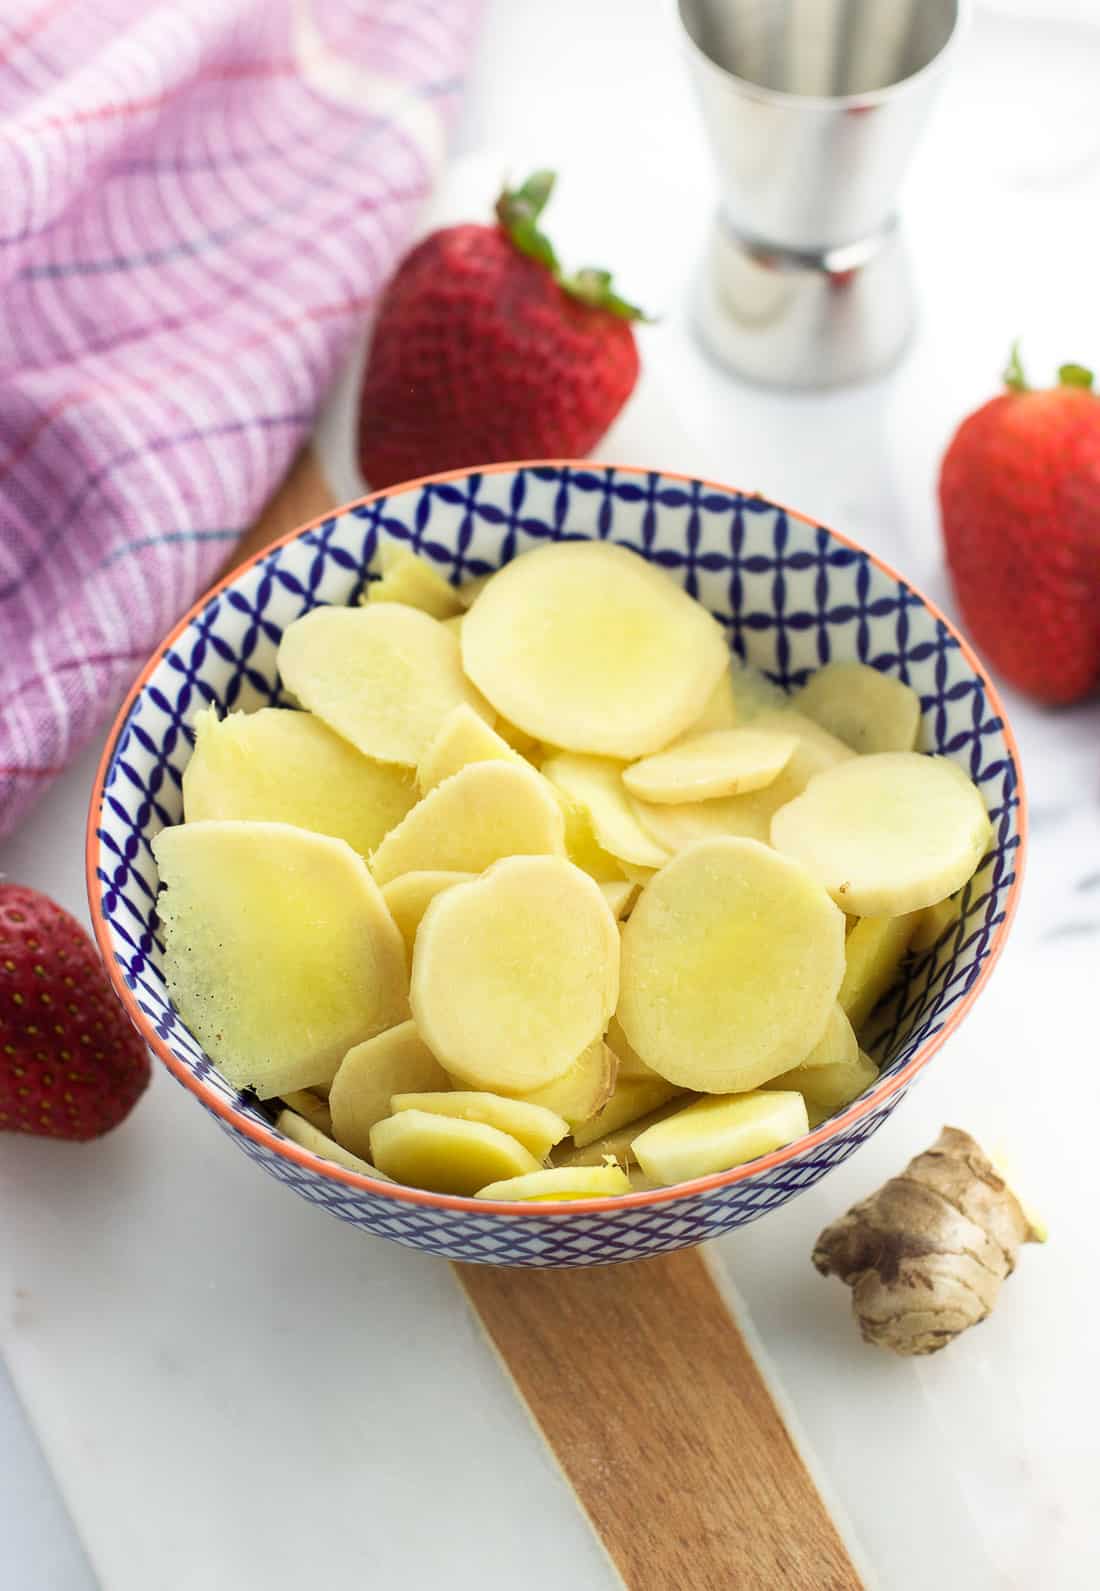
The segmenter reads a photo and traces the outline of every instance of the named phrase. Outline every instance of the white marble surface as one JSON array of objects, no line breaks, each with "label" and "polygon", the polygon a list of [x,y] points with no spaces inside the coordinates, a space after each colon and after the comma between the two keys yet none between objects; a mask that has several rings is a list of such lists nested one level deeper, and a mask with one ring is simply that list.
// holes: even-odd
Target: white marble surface
[{"label": "white marble surface", "polygon": [[[568,1583],[599,1591],[615,1578],[471,1321],[445,1267],[345,1229],[261,1176],[163,1074],[147,1103],[117,1135],[84,1151],[29,1141],[0,1142],[0,1342],[77,1531],[36,1454],[11,1386],[0,1380],[0,1458],[5,1548],[0,1583],[24,1591],[150,1591],[243,1591],[317,1584],[495,1587]],[[988,992],[904,1106],[864,1151],[808,1195],[717,1245],[777,1386],[876,1586],[891,1591],[1075,1591],[1100,1584],[1095,1326],[1100,1300],[1097,1044],[1088,994],[1100,968],[1100,708],[1046,714],[1010,697],[1032,801],[1033,839],[1027,889],[1011,946]],[[737,385],[708,364],[685,331],[682,296],[709,203],[706,158],[668,40],[666,6],[639,0],[495,0],[471,88],[461,143],[498,148],[517,173],[530,159],[562,170],[557,233],[570,256],[606,260],[665,317],[645,334],[646,379],[635,404],[600,450],[608,458],[701,472],[788,500],[860,539],[950,606],[939,557],[933,490],[937,460],[957,419],[991,391],[1008,343],[1018,333],[1037,377],[1065,357],[1100,363],[1093,308],[1100,155],[1100,19],[1089,0],[982,4],[911,182],[907,205],[924,315],[906,362],[886,381],[834,396],[782,396]],[[1028,1250],[996,1316],[945,1355],[911,1366],[861,1347],[841,1288],[814,1276],[807,1255],[819,1225],[919,1149],[946,1119],[1010,1150],[1053,1231],[1047,1248]],[[95,758],[90,752],[47,796],[0,865],[82,911],[81,823]],[[324,452],[337,487],[353,492],[345,403],[324,427]],[[451,178],[453,204],[489,181],[477,161]]]}]

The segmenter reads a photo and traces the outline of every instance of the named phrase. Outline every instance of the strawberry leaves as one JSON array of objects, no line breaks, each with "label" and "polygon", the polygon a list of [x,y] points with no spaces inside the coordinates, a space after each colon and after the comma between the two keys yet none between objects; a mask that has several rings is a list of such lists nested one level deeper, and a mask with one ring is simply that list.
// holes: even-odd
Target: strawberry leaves
[{"label": "strawberry leaves", "polygon": [[[1089,368],[1076,363],[1065,363],[1058,368],[1058,384],[1062,387],[1092,391],[1095,375]],[[1020,345],[1018,340],[1013,343],[1008,362],[1002,378],[1006,387],[1010,390],[1019,393],[1025,393],[1032,390],[1026,378],[1020,357]]]},{"label": "strawberry leaves", "polygon": [[567,294],[590,307],[605,310],[621,318],[631,321],[637,320],[646,321],[651,319],[638,307],[623,298],[613,290],[611,273],[600,268],[584,267],[571,277],[560,279],[560,285]]},{"label": "strawberry leaves", "polygon": [[496,203],[495,212],[500,225],[520,252],[546,266],[556,278],[560,275],[560,265],[552,245],[547,237],[538,227],[538,220],[550,197],[556,180],[556,174],[548,169],[534,172],[518,189],[504,188]]},{"label": "strawberry leaves", "polygon": [[1030,387],[1023,369],[1020,357],[1020,344],[1018,339],[1012,343],[1009,360],[1002,377],[1005,386],[1012,391],[1020,393],[1029,391]]},{"label": "strawberry leaves", "polygon": [[547,268],[566,294],[590,308],[605,311],[627,321],[649,320],[643,311],[614,291],[611,273],[601,268],[585,267],[570,276],[563,275],[561,265],[551,242],[538,225],[540,217],[551,196],[557,176],[550,170],[541,170],[534,173],[517,189],[504,188],[494,207],[498,222],[515,247],[522,253]]},{"label": "strawberry leaves", "polygon": [[1092,390],[1094,378],[1093,372],[1084,366],[1074,363],[1068,363],[1059,367],[1058,376],[1060,385],[1066,387],[1074,387],[1088,390]]}]

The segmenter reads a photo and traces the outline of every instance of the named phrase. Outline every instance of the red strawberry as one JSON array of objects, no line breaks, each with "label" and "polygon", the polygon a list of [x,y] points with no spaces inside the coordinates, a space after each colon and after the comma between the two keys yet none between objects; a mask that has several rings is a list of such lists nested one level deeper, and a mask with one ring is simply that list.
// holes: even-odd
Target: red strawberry
[{"label": "red strawberry", "polygon": [[552,191],[554,173],[538,172],[516,191],[504,191],[497,205],[498,225],[463,224],[432,233],[404,259],[381,300],[362,390],[359,421],[359,454],[362,471],[374,488],[453,468],[527,458],[584,456],[602,436],[633,390],[640,364],[630,323],[642,315],[612,290],[610,274],[590,267],[567,279],[537,221]]},{"label": "red strawberry", "polygon": [[0,882],[0,1129],[84,1141],[105,1133],[125,1118],[149,1082],[150,1068],[147,1051],[113,995],[94,945],[73,917],[41,893],[19,885]]},{"label": "red strawberry", "polygon": [[1035,391],[1028,389],[1015,349],[1005,379],[1008,390],[965,419],[949,446],[942,465],[939,492],[947,558],[965,624],[990,664],[1016,687],[1047,703],[1066,703],[1088,694],[1100,681],[1100,397],[1092,392],[1092,373],[1075,364],[1061,367],[1057,388]]}]

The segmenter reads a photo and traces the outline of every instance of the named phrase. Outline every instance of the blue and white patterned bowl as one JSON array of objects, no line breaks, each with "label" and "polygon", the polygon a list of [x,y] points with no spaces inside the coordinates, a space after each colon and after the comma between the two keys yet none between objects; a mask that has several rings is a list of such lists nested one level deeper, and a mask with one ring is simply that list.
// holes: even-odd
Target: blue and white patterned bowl
[{"label": "blue and white patterned bowl", "polygon": [[[813,1184],[857,1149],[885,1120],[975,998],[1004,945],[1018,893],[1024,829],[1019,757],[995,692],[970,649],[926,600],[868,553],[810,520],[758,497],[695,479],[602,465],[557,463],[511,465],[426,479],[355,503],[292,535],[238,570],[199,603],[161,645],[138,679],[111,733],[92,797],[88,831],[88,886],[95,931],[117,993],[150,1046],[250,1157],[310,1201],[369,1231],[451,1259],[522,1266],[574,1266],[624,1261],[691,1245],[757,1218]],[[248,709],[280,700],[275,655],[283,627],[317,604],[352,604],[365,586],[381,535],[404,539],[456,584],[494,569],[528,547],[565,536],[611,538],[664,567],[723,622],[733,649],[789,689],[830,658],[861,659],[910,683],[922,699],[924,745],[964,766],[986,799],[995,837],[993,849],[964,896],[957,922],[908,966],[879,1013],[881,1077],[864,1097],[797,1143],[736,1169],[665,1190],[567,1203],[494,1205],[374,1182],[319,1159],[278,1134],[266,1109],[225,1082],[172,1008],[160,970],[153,836],[181,818],[181,775],[191,751],[190,720],[201,705]]]}]

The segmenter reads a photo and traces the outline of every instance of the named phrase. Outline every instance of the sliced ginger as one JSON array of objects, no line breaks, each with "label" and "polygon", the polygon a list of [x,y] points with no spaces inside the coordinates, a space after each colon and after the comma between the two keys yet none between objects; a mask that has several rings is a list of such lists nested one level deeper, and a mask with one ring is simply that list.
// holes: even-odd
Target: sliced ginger
[{"label": "sliced ginger", "polygon": [[746,793],[770,785],[790,759],[798,743],[795,735],[749,727],[711,732],[679,740],[672,747],[629,766],[621,776],[628,793],[643,800],[664,805],[700,801]]},{"label": "sliced ginger", "polygon": [[858,1097],[877,1078],[878,1070],[874,1063],[860,1051],[857,1037],[839,1000],[833,1007],[821,1037],[799,1065],[770,1080],[766,1086],[769,1090],[798,1090],[806,1100],[811,1128],[843,1105]]},{"label": "sliced ginger", "polygon": [[714,731],[732,729],[740,722],[735,694],[732,669],[726,668],[719,677],[700,714],[685,731],[683,738],[692,737]]},{"label": "sliced ginger", "polygon": [[377,1122],[391,1114],[391,1100],[395,1094],[418,1092],[438,1093],[450,1087],[448,1077],[418,1033],[415,1022],[406,1021],[349,1050],[337,1070],[330,1089],[329,1098],[333,1134],[347,1149],[365,1156],[370,1155],[370,1132]]},{"label": "sliced ginger", "polygon": [[772,1080],[768,1088],[797,1090],[803,1095],[809,1107],[817,1113],[831,1114],[856,1099],[878,1079],[878,1068],[868,1056],[858,1050],[854,1059],[817,1065],[804,1064],[787,1072]]},{"label": "sliced ginger", "polygon": [[627,759],[656,751],[698,719],[729,662],[724,633],[710,614],[658,569],[623,547],[600,541],[563,541],[536,549],[514,560],[491,579],[470,609],[462,631],[462,654],[467,674],[498,711],[538,740],[572,751]]},{"label": "sliced ginger", "polygon": [[591,815],[585,806],[562,788],[551,784],[562,811],[565,827],[565,844],[568,858],[599,882],[624,882],[622,862],[602,847],[597,839]]},{"label": "sliced ginger", "polygon": [[422,794],[426,794],[452,775],[471,763],[500,760],[526,765],[523,758],[468,704],[462,702],[449,713],[423,755],[417,768],[417,783]]},{"label": "sliced ginger", "polygon": [[457,590],[457,596],[464,609],[472,607],[477,598],[496,571],[492,571],[474,577],[464,582]]},{"label": "sliced ginger", "polygon": [[207,821],[162,830],[152,844],[163,887],[157,903],[165,941],[163,968],[168,989],[182,1018],[227,1079],[236,1087],[252,1086],[261,1098],[329,1082],[347,1049],[408,1016],[405,952],[401,938],[364,860],[343,841],[279,823]]},{"label": "sliced ginger", "polygon": [[318,1156],[344,1168],[381,1181],[391,1180],[381,1171],[345,1149],[325,1133],[292,1109],[284,1109],[278,1115],[275,1123],[276,1129],[301,1147]]},{"label": "sliced ginger", "polygon": [[581,804],[588,814],[598,844],[619,862],[658,869],[667,858],[668,853],[645,832],[632,812],[623,786],[621,765],[613,760],[562,753],[547,759],[542,765],[543,776],[569,797]]},{"label": "sliced ginger", "polygon": [[565,1166],[598,1165],[611,1158],[628,1170],[634,1163],[632,1141],[649,1127],[684,1109],[690,1097],[678,1091],[675,1097],[651,1113],[631,1121],[580,1147],[568,1141],[559,1146],[551,1153],[552,1164]]},{"label": "sliced ginger", "polygon": [[913,750],[917,744],[921,714],[920,699],[908,685],[861,662],[836,661],[819,668],[794,698],[796,708],[860,754]]},{"label": "sliced ginger", "polygon": [[478,1190],[477,1198],[498,1201],[545,1201],[582,1199],[621,1195],[631,1191],[631,1183],[622,1169],[616,1165],[579,1166],[550,1168],[492,1183]]},{"label": "sliced ginger", "polygon": [[281,1096],[284,1104],[319,1132],[329,1137],[332,1137],[332,1119],[327,1100],[310,1090],[291,1090]]},{"label": "sliced ginger", "polygon": [[445,1092],[398,1093],[393,1096],[390,1107],[394,1116],[406,1110],[415,1110],[484,1123],[509,1134],[541,1161],[569,1132],[569,1124],[561,1116],[542,1106],[485,1092],[454,1090]]},{"label": "sliced ginger", "polygon": [[793,699],[728,651],[719,625],[659,570],[614,543],[566,542],[542,548],[456,590],[404,545],[381,546],[382,573],[358,609],[320,608],[287,627],[278,656],[285,685],[309,711],[198,716],[196,750],[184,779],[186,830],[164,831],[155,847],[164,882],[165,972],[180,1012],[230,1081],[284,1097],[288,1136],[365,1174],[494,1199],[593,1197],[719,1171],[786,1143],[864,1092],[878,1074],[855,1035],[892,982],[908,945],[931,943],[946,929],[989,837],[982,799],[953,763],[915,755],[920,703],[908,686],[861,664],[828,664]]},{"label": "sliced ginger", "polygon": [[382,892],[387,906],[404,940],[410,965],[417,930],[427,908],[436,895],[458,883],[468,882],[477,876],[476,873],[438,870],[419,870],[401,874],[384,885]]},{"label": "sliced ginger", "polygon": [[383,762],[415,767],[447,715],[460,703],[484,709],[483,700],[462,672],[459,640],[436,620],[416,609],[393,601],[356,608],[318,607],[287,626],[278,649],[278,667],[283,680],[299,701],[364,754]]},{"label": "sliced ginger", "polygon": [[644,829],[672,855],[698,839],[730,835],[770,842],[771,821],[776,811],[803,791],[815,775],[854,756],[848,747],[807,718],[788,708],[760,707],[752,721],[753,731],[795,737],[796,745],[780,772],[764,787],[746,793],[707,800],[668,805],[631,798],[631,808]]},{"label": "sliced ginger", "polygon": [[616,1058],[618,1066],[618,1074],[621,1079],[631,1079],[660,1080],[658,1075],[637,1053],[627,1039],[616,1014],[611,1018],[606,1037],[606,1044]]},{"label": "sliced ginger", "polygon": [[517,855],[560,854],[564,853],[564,822],[561,809],[546,781],[533,768],[501,761],[471,763],[433,789],[383,841],[370,859],[374,876],[382,885],[410,871],[461,871],[478,873],[499,859]]},{"label": "sliced ginger", "polygon": [[498,713],[496,717],[496,728],[501,737],[515,750],[528,759],[537,764],[540,759],[541,748],[540,743],[535,737],[531,736]]},{"label": "sliced ginger", "polygon": [[366,602],[371,603],[393,602],[403,604],[424,612],[438,620],[448,620],[464,611],[464,605],[456,591],[428,561],[400,543],[383,539],[378,553],[383,575],[370,583],[366,592]]},{"label": "sliced ginger", "polygon": [[638,895],[640,886],[634,882],[625,880],[600,880],[600,888],[616,920],[625,918]]},{"label": "sliced ginger", "polygon": [[[619,996],[619,933],[597,884],[564,858],[527,855],[500,860],[479,879],[447,890],[430,904],[418,932],[413,956],[411,1004],[421,1034],[447,1070],[471,1088],[514,1094],[538,1089],[562,1076],[591,1042],[602,1035]],[[511,773],[504,764],[485,764],[482,768]],[[458,774],[440,793],[466,776]]]},{"label": "sliced ginger", "polygon": [[961,768],[946,758],[899,751],[859,757],[817,775],[802,794],[776,812],[771,825],[772,845],[802,862],[845,910],[860,916],[899,916],[925,908],[957,890],[974,874],[989,843],[990,822],[980,794]]},{"label": "sliced ginger", "polygon": [[605,1105],[615,1088],[618,1074],[618,1059],[601,1039],[596,1039],[561,1076],[540,1088],[524,1094],[524,1100],[549,1109],[564,1118],[572,1129],[589,1120]]},{"label": "sliced ginger", "polygon": [[470,1196],[491,1183],[540,1171],[539,1162],[516,1138],[485,1123],[410,1109],[380,1120],[370,1133],[372,1160],[390,1177],[408,1185],[443,1193]]},{"label": "sliced ginger", "polygon": [[863,1051],[859,1049],[855,1063],[838,1063],[810,1068],[804,1091],[808,1103],[832,1112],[850,1103],[861,1095],[879,1079],[879,1068],[875,1061]]},{"label": "sliced ginger", "polygon": [[805,869],[752,840],[722,838],[699,842],[679,854],[647,885],[622,932],[621,995],[616,1015],[628,1041],[646,1063],[668,1081],[693,1090],[716,1093],[753,1088],[797,1064],[822,1036],[844,971],[844,917]]},{"label": "sliced ginger", "polygon": [[671,1184],[727,1170],[791,1143],[809,1131],[806,1106],[801,1093],[760,1091],[698,1100],[646,1130],[633,1140],[633,1153],[643,1171],[655,1182]]},{"label": "sliced ginger", "polygon": [[895,981],[899,968],[921,919],[918,914],[899,917],[867,917],[858,919],[846,938],[845,952],[846,964],[838,1000],[856,1033],[862,1029],[875,1006]]},{"label": "sliced ginger", "polygon": [[637,886],[639,890],[643,889],[656,874],[659,869],[655,867],[645,866],[625,861],[620,861],[619,865],[625,877]]},{"label": "sliced ginger", "polygon": [[831,1010],[821,1037],[799,1064],[803,1068],[816,1068],[837,1065],[853,1065],[858,1061],[859,1051],[857,1038],[851,1022],[840,1002],[838,994],[838,1000]]},{"label": "sliced ginger", "polygon": [[743,725],[754,721],[762,714],[777,710],[784,711],[790,707],[790,701],[783,689],[765,674],[734,653],[731,657],[730,684],[734,703],[735,725]]},{"label": "sliced ginger", "polygon": [[219,721],[215,708],[206,708],[194,719],[195,748],[182,777],[185,820],[252,820],[282,822],[345,840],[362,855],[368,855],[413,806],[419,793],[408,770],[367,758],[311,713],[268,707],[249,714],[234,712]]},{"label": "sliced ginger", "polygon": [[926,908],[921,912],[909,946],[917,953],[929,949],[938,943],[948,930],[958,923],[963,898],[957,894]]},{"label": "sliced ginger", "polygon": [[620,1078],[610,1098],[597,1114],[573,1130],[573,1143],[581,1149],[606,1137],[618,1129],[649,1115],[685,1091],[657,1077],[645,1078]]}]

